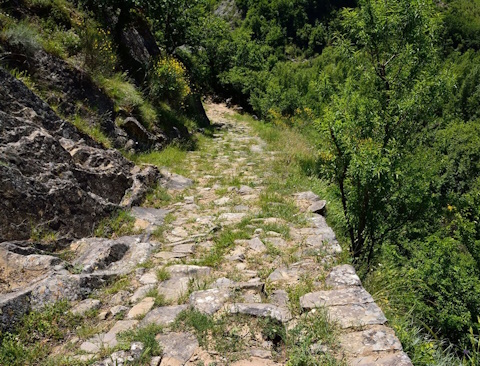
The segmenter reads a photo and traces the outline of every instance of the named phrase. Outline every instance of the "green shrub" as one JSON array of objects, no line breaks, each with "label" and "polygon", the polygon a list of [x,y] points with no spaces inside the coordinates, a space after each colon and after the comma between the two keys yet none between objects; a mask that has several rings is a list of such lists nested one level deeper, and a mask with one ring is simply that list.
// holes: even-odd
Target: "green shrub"
[{"label": "green shrub", "polygon": [[159,59],[154,63],[150,72],[150,95],[155,100],[166,100],[171,104],[177,107],[183,105],[184,101],[191,91],[187,77],[185,67],[179,61],[171,56]]},{"label": "green shrub", "polygon": [[24,21],[17,23],[13,24],[9,27],[2,31],[1,36],[7,43],[16,48],[18,48],[27,54],[31,55],[42,48],[41,47],[38,30],[32,27],[30,23],[26,21]]}]

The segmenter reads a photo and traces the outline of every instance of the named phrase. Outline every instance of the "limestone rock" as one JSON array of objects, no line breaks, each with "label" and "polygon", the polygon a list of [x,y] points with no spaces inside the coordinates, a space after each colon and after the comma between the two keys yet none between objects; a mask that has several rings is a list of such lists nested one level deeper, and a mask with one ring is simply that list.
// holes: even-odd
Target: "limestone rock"
[{"label": "limestone rock", "polygon": [[361,286],[361,282],[353,266],[344,264],[346,265],[341,265],[334,268],[332,270],[327,277],[325,282],[327,286],[330,286],[334,288],[340,288],[356,286]]},{"label": "limestone rock", "polygon": [[[177,361],[179,365],[183,365],[191,358],[195,351],[199,346],[197,339],[193,334],[185,333],[171,333],[167,334],[162,334],[157,337],[157,339],[163,351],[163,359],[169,362],[171,362],[167,364],[175,365]],[[162,359],[162,365],[164,362]]]},{"label": "limestone rock", "polygon": [[374,303],[368,303],[364,304],[352,304],[341,306],[335,306],[327,308],[330,319],[338,323],[341,328],[346,329],[344,328],[358,327],[368,325],[383,325],[387,320],[380,308]]},{"label": "limestone rock", "polygon": [[160,307],[150,311],[144,318],[140,323],[140,326],[143,327],[153,323],[162,326],[166,326],[174,322],[177,316],[184,310],[188,309],[188,305],[179,305],[175,306],[170,306]]},{"label": "limestone rock", "polygon": [[75,306],[71,311],[74,314],[78,315],[82,315],[91,310],[95,310],[101,307],[101,303],[99,300],[93,299],[85,299]]},{"label": "limestone rock", "polygon": [[325,200],[321,200],[321,201],[314,202],[313,204],[308,207],[308,211],[318,214],[323,215],[325,214],[326,204],[327,203]]},{"label": "limestone rock", "polygon": [[206,266],[186,265],[175,265],[167,267],[168,272],[170,273],[172,278],[179,277],[199,278],[207,276],[211,273],[211,268]]},{"label": "limestone rock", "polygon": [[142,300],[142,301],[131,308],[127,315],[127,319],[134,319],[140,316],[144,315],[150,311],[154,305],[155,299],[151,297],[147,297]]},{"label": "limestone rock", "polygon": [[238,303],[231,305],[229,309],[230,313],[237,313],[251,315],[257,317],[269,317],[277,320],[281,322],[285,322],[289,321],[292,317],[290,313],[285,309],[276,306],[271,304],[253,303]]},{"label": "limestone rock", "polygon": [[329,306],[327,307],[333,306],[353,304],[360,304],[373,303],[374,301],[370,294],[366,290],[361,287],[355,287],[338,290],[312,292],[300,297],[300,304],[303,309],[312,309],[318,307]]},{"label": "limestone rock", "polygon": [[370,328],[359,332],[347,333],[340,335],[340,344],[343,350],[344,350],[349,354],[355,356],[364,356],[375,355],[379,352],[389,352],[402,351],[402,347],[400,342],[396,336],[393,330],[384,326],[374,326]]},{"label": "limestone rock", "polygon": [[208,290],[194,292],[190,295],[189,302],[192,308],[195,310],[208,315],[212,315],[218,311],[231,296],[231,292],[226,289],[221,289],[216,288]]},{"label": "limestone rock", "polygon": [[161,172],[163,176],[162,181],[166,188],[174,190],[183,190],[193,185],[193,181],[190,179],[174,173],[169,172],[165,170],[161,170]]},{"label": "limestone rock", "polygon": [[375,356],[360,357],[358,358],[349,360],[349,365],[354,366],[413,366],[413,365],[410,359],[404,352],[388,355],[382,355],[382,354]]}]

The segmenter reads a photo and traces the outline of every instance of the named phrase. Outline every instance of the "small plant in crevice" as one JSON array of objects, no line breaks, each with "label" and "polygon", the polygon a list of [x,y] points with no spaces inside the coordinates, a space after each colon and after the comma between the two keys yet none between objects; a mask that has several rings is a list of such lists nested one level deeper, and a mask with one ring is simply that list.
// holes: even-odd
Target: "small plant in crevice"
[{"label": "small plant in crevice", "polygon": [[129,213],[125,211],[120,210],[115,213],[109,218],[103,219],[97,226],[95,230],[95,236],[100,237],[104,237],[109,238],[135,234],[137,233],[134,226],[135,222],[135,218]]}]

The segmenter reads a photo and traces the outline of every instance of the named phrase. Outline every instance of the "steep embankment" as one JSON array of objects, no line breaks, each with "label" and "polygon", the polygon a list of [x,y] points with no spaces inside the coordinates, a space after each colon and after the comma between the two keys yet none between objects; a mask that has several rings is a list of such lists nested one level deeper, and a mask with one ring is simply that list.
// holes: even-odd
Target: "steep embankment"
[{"label": "steep embankment", "polygon": [[[208,112],[217,129],[212,138],[203,138],[198,151],[188,152],[184,161],[179,161],[175,169],[191,179],[171,174],[165,183],[149,196],[143,207],[132,208],[138,235],[111,239],[85,238],[70,245],[71,264],[53,262],[51,257],[21,251],[12,244],[3,246],[13,265],[43,262],[55,267],[48,278],[33,284],[22,297],[21,305],[30,302],[31,306],[66,295],[72,300],[80,300],[89,294],[89,298],[72,304],[70,322],[55,340],[46,336],[51,345],[44,358],[57,365],[84,364],[115,365],[139,364],[162,365],[230,364],[235,365],[300,365],[307,364],[330,365],[411,365],[393,331],[385,326],[386,319],[371,297],[362,287],[353,267],[340,264],[341,249],[332,230],[325,222],[325,202],[312,192],[297,192],[310,183],[301,181],[286,185],[292,178],[285,151],[272,151],[243,119],[222,106],[210,105]],[[116,280],[105,288],[93,289],[107,278]],[[5,299],[2,303],[2,315],[21,306],[6,306]],[[31,356],[30,345],[24,342],[22,358]]]},{"label": "steep embankment", "polygon": [[34,231],[56,232],[59,237],[70,238],[91,235],[97,222],[117,209],[140,203],[149,185],[153,184],[159,177],[159,172],[152,167],[141,169],[125,159],[117,150],[108,150],[71,124],[58,116],[52,109],[21,82],[0,69],[0,82],[2,86],[0,93],[0,166],[1,173],[0,190],[0,241],[30,239]]}]

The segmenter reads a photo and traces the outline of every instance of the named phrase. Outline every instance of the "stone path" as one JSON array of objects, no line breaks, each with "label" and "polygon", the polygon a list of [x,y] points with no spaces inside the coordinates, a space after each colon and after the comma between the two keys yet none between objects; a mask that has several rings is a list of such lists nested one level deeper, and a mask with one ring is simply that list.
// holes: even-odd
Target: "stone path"
[{"label": "stone path", "polygon": [[[337,257],[341,250],[334,233],[323,218],[326,202],[311,192],[301,192],[285,197],[269,189],[276,178],[272,165],[281,153],[269,151],[266,144],[256,136],[248,124],[231,116],[232,112],[222,105],[208,105],[208,115],[218,128],[212,140],[207,139],[200,151],[189,152],[186,164],[187,178],[172,173],[166,174],[164,183],[171,200],[152,207],[141,207],[131,210],[141,235],[113,240],[86,239],[71,245],[78,255],[75,263],[84,275],[101,271],[124,275],[125,286],[79,302],[72,311],[79,313],[95,311],[100,330],[86,339],[76,338],[58,352],[73,352],[78,360],[98,359],[95,365],[127,365],[139,357],[145,345],[137,342],[121,346],[121,332],[139,329],[153,324],[162,327],[156,338],[162,348],[162,355],[151,359],[150,365],[284,365],[304,351],[304,356],[321,364],[326,360],[336,360],[338,365],[412,365],[393,331],[385,325],[386,318],[373,299],[363,288],[352,266],[337,264]],[[337,337],[331,343],[316,336],[315,326],[322,319],[328,319]]]}]

